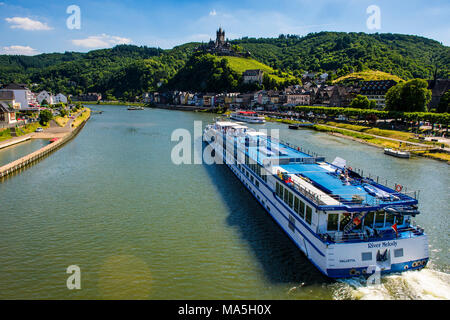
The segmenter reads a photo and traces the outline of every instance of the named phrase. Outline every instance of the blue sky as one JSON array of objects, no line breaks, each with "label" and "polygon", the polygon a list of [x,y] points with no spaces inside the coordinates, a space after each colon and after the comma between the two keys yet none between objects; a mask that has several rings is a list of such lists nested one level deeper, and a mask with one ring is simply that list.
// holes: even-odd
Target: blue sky
[{"label": "blue sky", "polygon": [[[165,49],[188,42],[197,41],[207,41],[215,36],[215,30],[221,25],[230,40],[245,36],[254,37],[277,37],[280,33],[304,35],[310,32],[328,31],[398,33],[419,35],[434,39],[450,46],[450,0],[411,0],[407,1],[399,0],[287,0],[271,1],[267,0],[189,1],[184,0],[148,1],[131,0],[87,1],[82,0],[60,1],[14,1],[0,0],[0,54],[32,54],[54,52],[75,51],[86,52],[94,49],[110,47],[122,43],[160,47]],[[69,5],[77,5],[81,12],[81,29],[67,29],[66,22],[70,15],[65,11]],[[370,15],[365,12],[371,4],[380,7],[380,16],[381,28],[377,30],[368,30],[366,22]]]}]

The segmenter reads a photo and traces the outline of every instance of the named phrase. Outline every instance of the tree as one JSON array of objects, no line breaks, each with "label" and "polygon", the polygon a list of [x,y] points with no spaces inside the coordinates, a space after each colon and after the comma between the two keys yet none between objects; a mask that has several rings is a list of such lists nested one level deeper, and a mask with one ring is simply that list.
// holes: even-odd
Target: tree
[{"label": "tree", "polygon": [[48,105],[48,101],[45,99],[43,99],[41,103],[41,105]]},{"label": "tree", "polygon": [[46,109],[47,110],[42,110],[40,113],[40,123],[41,125],[45,125],[47,123],[53,118],[53,114],[52,113],[50,110]]},{"label": "tree", "polygon": [[362,95],[358,95],[351,101],[350,106],[351,108],[368,109],[371,107],[371,102],[367,97],[367,96]]},{"label": "tree", "polygon": [[427,112],[427,106],[431,100],[431,90],[429,90],[427,81],[420,79],[414,79],[409,81],[400,83],[389,89],[386,95],[386,110],[392,111],[409,112]]},{"label": "tree", "polygon": [[437,108],[437,112],[441,113],[445,113],[450,111],[450,90],[447,90],[441,98]]},{"label": "tree", "polygon": [[62,108],[60,111],[60,115],[63,117],[67,116],[69,113],[67,109],[66,108]]}]

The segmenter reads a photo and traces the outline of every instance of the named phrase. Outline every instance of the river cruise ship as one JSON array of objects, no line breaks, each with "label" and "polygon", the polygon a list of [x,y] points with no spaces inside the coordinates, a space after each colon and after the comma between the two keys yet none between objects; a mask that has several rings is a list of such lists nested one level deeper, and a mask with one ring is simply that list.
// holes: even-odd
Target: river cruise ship
[{"label": "river cruise ship", "polygon": [[332,278],[342,278],[367,275],[377,272],[381,274],[424,268],[428,261],[428,239],[423,229],[415,224],[412,220],[419,212],[416,192],[404,192],[403,187],[398,185],[391,189],[372,177],[365,177],[362,171],[350,168],[344,159],[336,158],[332,163],[326,162],[325,158],[311,153],[291,144],[283,142],[263,133],[231,121],[218,121],[205,127],[202,138],[209,144],[216,160],[225,163],[255,198],[310,261],[325,275]]},{"label": "river cruise ship", "polygon": [[265,123],[265,118],[262,116],[258,116],[256,112],[250,111],[237,111],[230,114],[230,118],[238,121],[242,121],[250,123]]}]

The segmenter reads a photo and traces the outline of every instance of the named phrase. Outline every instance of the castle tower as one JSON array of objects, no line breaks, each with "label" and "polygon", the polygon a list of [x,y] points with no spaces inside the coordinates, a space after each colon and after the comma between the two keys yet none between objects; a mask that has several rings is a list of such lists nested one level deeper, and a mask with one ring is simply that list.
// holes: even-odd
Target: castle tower
[{"label": "castle tower", "polygon": [[223,46],[225,43],[225,31],[220,27],[216,34],[216,45]]}]

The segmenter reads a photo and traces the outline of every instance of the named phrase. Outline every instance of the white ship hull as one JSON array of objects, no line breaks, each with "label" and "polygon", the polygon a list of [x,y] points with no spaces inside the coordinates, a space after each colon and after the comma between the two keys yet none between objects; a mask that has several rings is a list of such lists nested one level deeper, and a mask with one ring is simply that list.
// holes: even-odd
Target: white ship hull
[{"label": "white ship hull", "polygon": [[232,114],[231,113],[230,118],[234,120],[241,121],[249,123],[265,123],[265,121],[264,117],[257,117],[243,116]]},{"label": "white ship hull", "polygon": [[[318,214],[314,215],[310,225],[303,220],[275,194],[275,179],[269,175],[266,182],[254,173],[244,164],[237,164],[233,157],[228,154],[224,159],[223,154],[221,133],[213,129],[207,128],[204,133],[204,141],[210,144],[215,151],[215,156],[221,159],[283,230],[286,234],[316,267],[325,275],[332,278],[343,278],[374,273],[375,269],[382,271],[380,273],[398,272],[423,268],[428,261],[428,242],[425,234],[404,239],[384,240],[371,242],[339,243],[330,244],[323,240],[315,231],[319,223]],[[387,252],[387,260],[382,262],[376,261],[377,254]],[[362,261],[362,254],[372,253],[372,259],[368,261]],[[402,249],[403,256],[399,256],[397,249]]]}]

